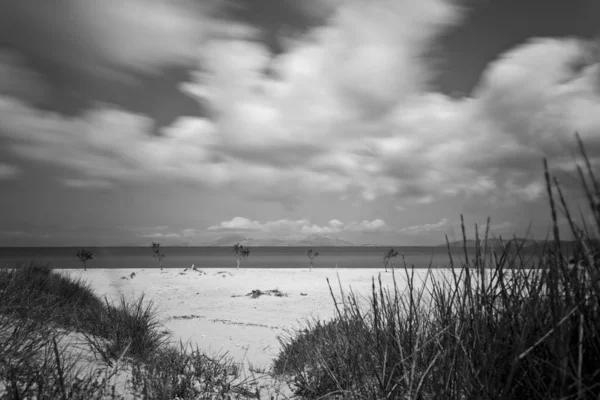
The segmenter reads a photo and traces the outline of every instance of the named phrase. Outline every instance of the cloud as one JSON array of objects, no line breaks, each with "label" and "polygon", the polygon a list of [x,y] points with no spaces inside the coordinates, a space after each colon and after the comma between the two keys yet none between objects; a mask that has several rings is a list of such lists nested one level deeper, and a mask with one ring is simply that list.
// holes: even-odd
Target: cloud
[{"label": "cloud", "polygon": [[64,186],[79,189],[105,189],[110,188],[114,185],[110,182],[105,180],[95,179],[60,179]]},{"label": "cloud", "polygon": [[4,163],[0,163],[0,180],[6,180],[15,178],[16,176],[20,174],[20,170],[18,167]]},{"label": "cloud", "polygon": [[123,226],[119,228],[126,231],[133,232],[138,237],[156,239],[176,239],[190,236],[190,232],[194,231],[193,229],[173,230],[169,229],[169,226],[163,225],[158,226]]},{"label": "cloud", "polygon": [[206,230],[213,231],[260,232],[269,234],[290,235],[335,234],[345,232],[374,232],[388,230],[389,228],[383,220],[379,219],[371,221],[365,220],[361,222],[354,222],[344,223],[336,219],[329,221],[327,225],[319,225],[311,223],[308,219],[293,220],[283,219],[272,221],[267,221],[263,223],[242,217],[235,217],[228,221],[224,221],[210,227]]},{"label": "cloud", "polygon": [[152,233],[150,234],[146,234],[141,236],[145,238],[160,239],[165,239],[180,238],[181,236],[180,234],[176,233]]},{"label": "cloud", "polygon": [[[209,36],[247,36],[252,33],[239,24],[228,23],[225,27],[216,17],[220,12],[220,2],[195,2],[191,0],[107,0],[99,2],[94,0],[65,0],[51,3],[40,3],[34,0],[10,0],[0,3],[0,34],[12,46],[39,59],[43,59],[60,66],[86,73],[108,77],[117,77],[129,71],[153,72],[165,66],[189,65],[194,61],[195,53]],[[65,17],[70,22],[65,24]]]},{"label": "cloud", "polygon": [[229,221],[224,221],[217,225],[209,227],[208,230],[241,230],[245,231],[260,230],[262,229],[262,225],[257,221],[253,221],[246,218],[240,217],[235,217]]},{"label": "cloud", "polygon": [[[210,109],[207,118],[181,117],[157,136],[151,135],[153,122],[149,117],[102,104],[75,118],[35,110],[27,104],[10,97],[0,98],[0,129],[8,140],[8,148],[23,157],[67,166],[93,181],[153,183],[156,179],[183,180],[211,187],[225,187],[244,197],[294,202],[311,195],[363,201],[391,198],[399,210],[461,196],[501,204],[538,200],[543,193],[540,167],[541,155],[548,155],[551,165],[572,161],[565,147],[573,141],[573,132],[578,129],[595,163],[600,155],[600,61],[594,43],[577,39],[535,39],[516,47],[489,64],[472,95],[458,100],[429,89],[432,72],[424,56],[437,34],[460,18],[460,8],[441,0],[428,0],[419,2],[351,1],[339,4],[325,26],[315,28],[289,44],[283,53],[273,56],[262,42],[241,37],[208,37],[197,54],[198,69],[181,89]],[[320,232],[342,229],[340,225],[281,222],[286,229]],[[232,221],[241,230],[265,225],[254,221]]]},{"label": "cloud", "polygon": [[[226,141],[238,145],[228,150],[247,163],[260,163],[263,167],[317,172],[326,179],[320,181],[331,191],[371,200],[384,196],[397,196],[400,208],[415,204],[429,204],[442,198],[460,194],[488,198],[495,202],[536,201],[544,191],[539,168],[542,154],[555,158],[564,153],[564,146],[573,140],[573,131],[581,130],[590,149],[597,148],[599,129],[598,61],[589,42],[571,39],[536,39],[517,47],[490,64],[472,96],[457,100],[428,90],[428,68],[421,55],[433,35],[457,19],[457,11],[445,3],[431,1],[416,6],[350,3],[340,7],[328,26],[314,30],[286,52],[271,60],[262,44],[241,40],[216,42],[204,56],[210,59],[195,82],[183,85],[182,89],[211,105],[213,120]],[[419,33],[400,35],[394,30],[408,27]],[[553,54],[552,61],[538,68],[548,54]],[[279,172],[269,171],[270,178],[278,181]],[[266,69],[272,71],[268,76],[261,72]],[[426,12],[418,7],[431,7]]]},{"label": "cloud", "polygon": [[503,222],[490,225],[490,231],[495,232],[509,232],[513,230],[515,225],[513,222],[509,221],[505,221]]},{"label": "cloud", "polygon": [[419,225],[415,225],[404,228],[399,229],[398,232],[401,233],[413,235],[418,235],[441,231],[445,230],[449,225],[450,221],[446,218],[441,218],[438,222],[434,223]]}]

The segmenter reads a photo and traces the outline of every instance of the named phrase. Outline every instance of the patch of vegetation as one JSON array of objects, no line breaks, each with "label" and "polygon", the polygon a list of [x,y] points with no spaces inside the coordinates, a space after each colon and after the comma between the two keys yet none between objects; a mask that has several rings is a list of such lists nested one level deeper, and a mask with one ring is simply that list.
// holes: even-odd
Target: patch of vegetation
[{"label": "patch of vegetation", "polygon": [[101,330],[95,335],[86,335],[87,342],[94,348],[96,354],[101,356],[102,360],[110,365],[112,360],[116,359],[124,353],[138,360],[147,360],[167,342],[169,335],[158,319],[155,308],[152,302],[145,302],[143,293],[139,298],[129,302],[122,294],[118,305],[111,304],[106,300],[104,312],[96,316]]},{"label": "patch of vegetation", "polygon": [[[122,296],[116,304],[98,298],[84,281],[54,272],[48,265],[21,265],[13,270],[0,270],[0,399],[36,398],[41,399],[121,399],[135,395],[144,399],[203,398],[256,398],[255,394],[245,388],[246,382],[239,379],[239,372],[232,361],[224,357],[210,358],[196,350],[192,351],[181,346],[177,348],[168,344],[169,335],[160,323],[153,303],[145,301],[144,295],[131,301]],[[82,335],[97,361],[96,366],[82,364],[80,357],[71,350],[66,337],[74,331]],[[129,381],[125,394],[116,389],[117,378]]]},{"label": "patch of vegetation", "polygon": [[0,314],[9,317],[34,320],[67,328],[78,329],[94,334],[98,334],[100,330],[96,316],[104,312],[104,305],[102,300],[97,297],[89,285],[81,279],[53,272],[51,267],[47,264],[39,264],[32,263],[19,265],[13,270],[0,269]]},{"label": "patch of vegetation", "polygon": [[151,249],[153,256],[153,258],[157,259],[159,266],[162,271],[163,267],[162,261],[166,256],[162,251],[160,247],[160,243],[152,242]]},{"label": "patch of vegetation", "polygon": [[249,257],[250,255],[250,250],[248,247],[244,247],[244,246],[238,243],[233,246],[233,253],[235,254],[237,266],[237,269],[239,269],[241,260]]},{"label": "patch of vegetation", "polygon": [[[545,171],[553,228],[553,239],[538,247],[536,257],[529,257],[517,239],[497,248],[489,243],[489,220],[483,239],[476,225],[474,257],[469,257],[466,230],[463,221],[464,260],[459,264],[449,253],[450,273],[441,277],[432,269],[427,270],[423,282],[415,277],[415,271],[405,265],[400,276],[393,270],[394,285],[389,289],[373,279],[371,296],[366,305],[352,292],[339,304],[331,290],[336,312],[335,318],[327,322],[315,321],[281,339],[281,350],[273,365],[274,372],[284,377],[297,395],[303,398],[404,399],[588,399],[600,397],[600,262],[595,244],[600,233],[600,186],[581,145],[586,170],[579,166],[578,171],[589,205],[588,219],[595,225],[579,227],[572,217],[558,182]],[[558,207],[563,211],[577,245],[570,255],[561,245],[557,213]]]},{"label": "patch of vegetation", "polygon": [[151,399],[166,398],[170,399],[225,398],[238,399],[257,398],[256,394],[248,389],[248,380],[241,380],[239,369],[233,360],[225,356],[209,357],[198,349],[180,343],[178,347],[172,346],[166,346],[157,351],[147,363],[136,363],[133,368],[133,374],[132,385],[135,392],[145,399]]},{"label": "patch of vegetation", "polygon": [[264,295],[269,296],[284,297],[288,297],[287,293],[282,292],[278,289],[277,288],[275,289],[262,291],[258,289],[253,290],[249,293],[245,295],[248,296],[254,299]]},{"label": "patch of vegetation", "polygon": [[94,254],[90,250],[84,249],[79,249],[76,254],[77,258],[84,264],[84,270],[88,271],[87,270],[87,261],[91,260],[94,258]]},{"label": "patch of vegetation", "polygon": [[312,269],[314,266],[314,262],[315,258],[319,256],[319,252],[315,251],[312,250],[314,249],[309,249],[306,254],[309,259],[310,270],[312,271]]}]

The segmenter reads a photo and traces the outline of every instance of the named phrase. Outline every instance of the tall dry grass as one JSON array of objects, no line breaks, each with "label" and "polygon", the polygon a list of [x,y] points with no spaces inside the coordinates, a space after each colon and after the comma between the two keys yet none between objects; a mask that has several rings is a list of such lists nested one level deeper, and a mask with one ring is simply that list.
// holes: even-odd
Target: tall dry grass
[{"label": "tall dry grass", "polygon": [[[169,335],[160,322],[154,305],[142,296],[132,300],[121,297],[119,302],[111,303],[96,296],[86,282],[54,272],[48,265],[28,264],[12,270],[0,270],[0,399],[16,400],[23,399],[123,399],[134,398],[151,399],[226,398],[237,399],[258,398],[250,388],[251,379],[242,379],[234,361],[225,357],[209,357],[197,350],[193,351],[185,346],[174,347],[168,342]],[[96,361],[87,359],[72,350],[66,336],[78,331]]]},{"label": "tall dry grass", "polygon": [[[405,264],[403,269],[394,272],[394,284],[389,288],[374,280],[369,301],[366,305],[352,292],[340,303],[332,296],[337,311],[334,319],[328,322],[314,321],[291,335],[280,339],[282,349],[273,366],[274,373],[285,376],[295,393],[303,398],[387,399],[600,399],[600,262],[598,242],[600,235],[600,185],[593,172],[590,161],[578,136],[584,166],[577,170],[588,202],[588,215],[594,226],[580,226],[576,224],[558,181],[550,175],[545,159],[544,167],[552,224],[552,239],[532,251],[515,239],[496,249],[489,244],[489,221],[483,234],[475,226],[476,248],[468,252],[466,229],[463,221],[464,260],[454,260],[448,244],[450,274],[441,276],[430,268],[423,279],[416,279],[414,270]],[[558,219],[559,211],[567,218],[571,237],[575,239],[572,246],[562,245]]]}]

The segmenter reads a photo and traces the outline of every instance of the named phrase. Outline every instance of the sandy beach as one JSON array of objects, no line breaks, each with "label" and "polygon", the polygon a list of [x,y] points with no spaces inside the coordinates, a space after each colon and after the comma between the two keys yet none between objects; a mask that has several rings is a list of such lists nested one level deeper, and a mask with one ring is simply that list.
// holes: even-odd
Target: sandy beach
[{"label": "sandy beach", "polygon": [[[121,293],[130,299],[144,293],[147,299],[155,303],[166,328],[172,332],[173,340],[187,342],[211,354],[227,354],[246,366],[263,367],[268,369],[279,350],[278,335],[285,335],[289,330],[301,325],[302,321],[312,318],[328,319],[334,314],[334,305],[326,279],[331,282],[335,296],[341,300],[338,278],[345,293],[350,289],[364,297],[370,294],[372,278],[380,273],[383,284],[388,285],[393,282],[392,273],[371,269],[263,269],[193,269],[113,269],[65,270],[60,272],[86,279],[99,296],[108,296],[109,301],[118,299]],[[257,289],[263,291],[278,289],[285,296],[265,295],[255,298],[247,295]],[[396,271],[396,278],[402,288],[404,280],[404,272]]]}]

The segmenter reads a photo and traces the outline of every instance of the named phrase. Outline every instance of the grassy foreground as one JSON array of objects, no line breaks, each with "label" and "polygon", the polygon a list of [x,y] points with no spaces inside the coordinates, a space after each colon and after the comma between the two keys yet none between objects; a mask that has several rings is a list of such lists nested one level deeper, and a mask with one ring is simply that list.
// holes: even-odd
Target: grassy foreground
[{"label": "grassy foreground", "polygon": [[[553,239],[538,248],[532,259],[515,240],[498,249],[488,246],[488,228],[480,235],[476,227],[477,246],[471,259],[465,245],[464,261],[449,259],[450,273],[441,278],[429,269],[423,283],[408,266],[394,272],[394,284],[390,289],[373,279],[371,296],[365,301],[355,293],[332,295],[338,314],[330,321],[315,321],[281,339],[281,350],[270,372],[285,380],[298,398],[321,399],[600,399],[600,252],[600,187],[581,145],[586,168],[578,170],[588,200],[587,225],[576,226],[557,182],[545,171],[553,226]],[[174,347],[167,342],[168,334],[162,327],[151,301],[122,299],[115,305],[97,297],[85,283],[56,273],[46,266],[29,265],[15,270],[0,270],[0,399],[103,399],[107,398],[190,399],[260,398],[243,379],[233,360],[210,357],[184,345]],[[94,368],[86,367],[63,343],[76,331],[91,350]],[[557,211],[564,213],[576,244],[571,248],[561,247]],[[128,379],[126,386],[119,386],[120,376]],[[466,244],[465,224],[462,236]]]},{"label": "grassy foreground", "polygon": [[[43,265],[24,265],[13,270],[0,270],[0,399],[113,399],[132,398],[155,399],[256,398],[248,388],[248,382],[240,379],[238,368],[233,361],[225,357],[212,358],[191,347],[182,344],[175,346],[168,343],[169,334],[162,326],[152,303],[144,301],[144,295],[130,302],[122,296],[118,304],[111,304],[97,297],[86,283],[58,273]],[[76,342],[87,351],[79,352],[72,350]]]},{"label": "grassy foreground", "polygon": [[[353,293],[342,297],[342,304],[336,302],[337,316],[329,322],[316,321],[280,340],[282,350],[274,364],[274,372],[286,376],[297,395],[303,398],[394,399],[600,399],[600,246],[600,187],[581,145],[586,167],[578,169],[581,182],[587,196],[591,225],[579,227],[575,224],[557,181],[545,170],[553,227],[553,240],[538,248],[536,257],[527,256],[521,244],[513,241],[498,249],[488,247],[488,228],[482,239],[476,227],[475,257],[469,258],[465,244],[464,259],[458,267],[449,252],[450,274],[436,280],[432,269],[428,271],[424,285],[406,265],[398,277],[407,285],[396,284],[396,270],[393,288],[385,288],[374,279],[371,296],[366,305]],[[561,245],[556,211],[559,206],[568,221],[575,244],[568,249]],[[465,227],[462,223],[463,241],[466,245]]]}]

